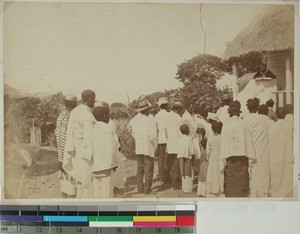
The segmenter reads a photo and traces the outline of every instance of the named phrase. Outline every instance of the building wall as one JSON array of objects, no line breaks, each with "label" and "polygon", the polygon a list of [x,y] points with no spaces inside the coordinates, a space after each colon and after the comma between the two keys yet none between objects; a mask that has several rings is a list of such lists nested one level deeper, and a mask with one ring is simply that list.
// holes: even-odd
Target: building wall
[{"label": "building wall", "polygon": [[[276,76],[278,90],[285,90],[286,80],[286,75],[285,58],[287,54],[287,52],[275,52],[271,53],[268,53],[267,60],[267,65],[268,69],[272,71]],[[290,57],[291,65],[291,69],[293,77],[294,80],[294,54],[293,52],[289,52],[288,54]]]},{"label": "building wall", "polygon": [[[272,71],[276,76],[277,88],[278,92],[286,89],[286,56],[290,56],[290,62],[292,75],[293,81],[292,89],[294,89],[294,52],[292,51],[288,52],[284,51],[285,52],[278,52],[268,53],[267,60],[267,65],[268,69]],[[283,106],[286,102],[286,95],[284,92],[283,97]],[[293,102],[293,97],[292,99],[292,104]],[[278,95],[277,98],[278,100]]]},{"label": "building wall", "polygon": [[285,55],[283,52],[280,52],[276,53],[269,53],[267,59],[267,68],[271,71],[276,75],[277,87],[278,90],[284,90],[285,88]]}]

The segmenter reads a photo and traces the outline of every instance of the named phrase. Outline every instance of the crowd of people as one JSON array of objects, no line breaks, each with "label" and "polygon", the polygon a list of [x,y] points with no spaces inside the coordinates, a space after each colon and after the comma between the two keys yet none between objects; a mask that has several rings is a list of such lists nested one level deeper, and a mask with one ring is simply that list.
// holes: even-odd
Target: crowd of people
[{"label": "crowd of people", "polygon": [[[198,196],[205,197],[284,197],[293,195],[293,168],[294,164],[293,143],[294,139],[293,126],[293,105],[277,108],[276,114],[273,110],[274,102],[271,98],[266,104],[261,104],[258,98],[252,98],[247,101],[248,113],[242,113],[240,103],[225,94],[222,99],[222,106],[214,113],[210,113],[205,105],[195,109],[190,113],[178,99],[171,104],[166,96],[158,99],[159,112],[155,114],[150,113],[151,105],[147,100],[138,100],[137,113],[129,122],[129,128],[135,141],[135,151],[137,163],[137,169],[136,180],[138,193],[151,194],[154,177],[154,164],[157,160],[158,171],[157,180],[161,182],[158,190],[172,189],[181,190],[185,193],[196,191]],[[63,197],[92,198],[104,198],[113,197],[113,188],[116,181],[122,180],[125,176],[121,169],[123,157],[119,151],[120,145],[114,124],[110,120],[110,109],[108,104],[104,102],[95,102],[95,93],[91,90],[85,90],[82,94],[82,102],[78,107],[76,97],[66,97],[66,110],[61,112],[57,121],[57,138],[60,166],[61,189]]]}]

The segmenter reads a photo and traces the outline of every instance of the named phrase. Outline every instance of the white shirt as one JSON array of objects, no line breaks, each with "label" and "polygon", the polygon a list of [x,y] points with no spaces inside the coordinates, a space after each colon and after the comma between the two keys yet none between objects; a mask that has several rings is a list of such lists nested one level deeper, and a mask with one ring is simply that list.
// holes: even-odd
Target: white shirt
[{"label": "white shirt", "polygon": [[85,105],[81,104],[71,111],[68,124],[67,130],[65,150],[63,161],[63,168],[76,180],[84,184],[88,183],[91,178],[91,163],[93,151],[92,146],[92,141],[91,136],[92,128],[96,121],[89,107]]},{"label": "white shirt", "polygon": [[165,109],[161,109],[155,116],[156,122],[157,122],[158,132],[158,144],[166,144],[167,142],[167,135],[166,137],[167,132],[165,131],[167,131],[166,127],[168,119],[169,114]]},{"label": "white shirt", "polygon": [[223,123],[224,123],[224,121],[228,120],[229,116],[229,115],[228,111],[229,107],[228,105],[224,105],[224,106],[219,108],[216,113],[217,115],[219,120]]},{"label": "white shirt", "polygon": [[189,112],[186,110],[182,116],[182,118],[183,122],[189,126],[190,133],[189,136],[194,136],[194,135],[196,132],[197,128],[197,124]]},{"label": "white shirt", "polygon": [[168,122],[167,123],[167,152],[170,154],[177,154],[178,152],[178,140],[181,133],[180,130],[180,126],[182,123],[182,119],[179,114],[178,114],[173,111],[172,110],[169,114]]},{"label": "white shirt", "polygon": [[233,116],[226,121],[223,125],[220,142],[220,159],[223,160],[229,157],[234,156],[246,156],[250,158],[256,159],[255,151],[254,150],[254,146],[249,132],[246,126],[246,122],[237,116]]},{"label": "white shirt", "polygon": [[117,145],[115,139],[114,133],[111,129],[110,125],[103,122],[98,121],[93,127],[91,134],[93,151],[92,162],[92,172],[94,172],[106,170],[111,169],[117,165]]},{"label": "white shirt", "polygon": [[206,138],[210,138],[209,137],[214,135],[213,131],[211,127],[211,124],[206,121],[203,117],[197,114],[193,116],[193,118],[197,125],[198,128],[200,124],[205,130],[206,134],[205,133]]},{"label": "white shirt", "polygon": [[194,155],[194,147],[192,141],[192,139],[186,135],[181,134],[180,138],[179,136],[178,147],[178,151],[177,158],[186,158],[191,159],[191,156]]},{"label": "white shirt", "polygon": [[145,155],[149,156],[154,157],[155,152],[157,144],[157,129],[155,121],[153,116],[147,116],[143,114],[139,113],[130,121],[130,125],[132,129],[132,136],[134,137],[135,141],[135,150],[137,155],[142,154],[140,155]]},{"label": "white shirt", "polygon": [[92,156],[92,147],[91,136],[92,126],[97,122],[93,115],[90,108],[88,106],[81,104],[72,110],[70,114],[67,130],[67,139],[72,145],[68,144],[68,148],[65,150],[69,151],[75,150],[75,155],[81,158],[84,158],[90,161]]}]

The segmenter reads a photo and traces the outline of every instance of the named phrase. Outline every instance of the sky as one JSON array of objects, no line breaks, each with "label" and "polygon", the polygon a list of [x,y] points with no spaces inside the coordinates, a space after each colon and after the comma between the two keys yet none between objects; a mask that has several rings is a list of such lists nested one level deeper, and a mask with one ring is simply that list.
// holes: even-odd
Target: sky
[{"label": "sky", "polygon": [[[28,93],[53,93],[61,90],[64,94],[74,94],[79,97],[81,92],[86,88],[93,89],[96,93],[96,99],[110,102],[127,102],[127,92],[131,101],[143,94],[177,88],[181,85],[175,78],[177,71],[177,65],[199,54],[204,52],[204,36],[200,24],[200,4],[111,4],[89,3],[10,3],[5,6],[4,13],[4,83]],[[263,5],[232,5],[202,4],[202,19],[203,27],[206,33],[206,53],[221,57],[225,50],[226,43],[232,41],[243,28],[247,26],[257,13],[263,9]]]}]

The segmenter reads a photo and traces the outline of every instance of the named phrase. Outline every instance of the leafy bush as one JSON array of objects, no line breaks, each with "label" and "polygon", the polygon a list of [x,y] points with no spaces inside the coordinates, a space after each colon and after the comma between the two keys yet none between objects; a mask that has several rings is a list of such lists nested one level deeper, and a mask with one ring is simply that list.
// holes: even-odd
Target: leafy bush
[{"label": "leafy bush", "polygon": [[210,55],[206,54],[201,54],[193,58],[182,63],[178,66],[178,70],[176,78],[185,85],[180,90],[180,95],[183,102],[187,109],[190,111],[196,106],[201,106],[205,105],[212,111],[216,110],[220,104],[220,99],[223,93],[229,91],[219,91],[216,87],[216,81],[224,75],[227,68],[225,62],[224,64],[220,58]]}]

